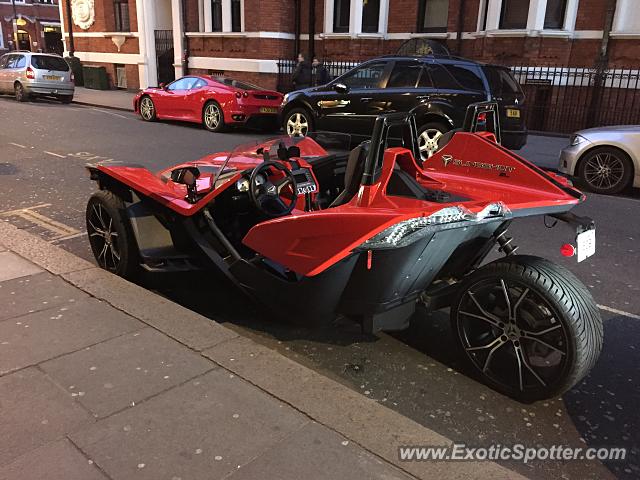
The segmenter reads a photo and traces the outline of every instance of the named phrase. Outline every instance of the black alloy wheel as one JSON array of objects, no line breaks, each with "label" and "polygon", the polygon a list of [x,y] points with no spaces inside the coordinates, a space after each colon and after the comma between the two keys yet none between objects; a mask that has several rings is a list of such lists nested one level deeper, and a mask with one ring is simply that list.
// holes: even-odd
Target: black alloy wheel
[{"label": "black alloy wheel", "polygon": [[464,281],[451,312],[452,327],[457,340],[470,364],[488,385],[505,394],[524,402],[528,402],[552,397],[568,390],[586,374],[596,361],[602,346],[603,328],[599,312],[588,290],[567,270],[541,258],[526,256],[514,256],[489,264],[473,273]]}]

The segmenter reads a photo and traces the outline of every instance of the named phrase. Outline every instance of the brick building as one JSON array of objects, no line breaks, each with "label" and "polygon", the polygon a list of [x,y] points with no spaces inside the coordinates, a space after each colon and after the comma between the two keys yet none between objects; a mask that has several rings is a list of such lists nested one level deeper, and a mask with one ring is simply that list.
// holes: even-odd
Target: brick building
[{"label": "brick building", "polygon": [[[74,13],[73,31],[75,55],[85,63],[105,65],[115,84],[132,89],[154,85],[182,74],[186,65],[191,73],[224,73],[275,88],[279,58],[293,58],[298,50],[305,52],[312,50],[320,57],[335,60],[359,60],[395,52],[404,41],[414,38],[430,38],[446,43],[450,50],[470,58],[501,63],[535,66],[561,65],[577,66],[593,66],[601,49],[606,44],[610,63],[618,66],[636,68],[640,52],[640,0],[468,0],[60,0],[71,1]],[[611,21],[607,23],[608,11],[612,13]]]},{"label": "brick building", "polygon": [[0,53],[16,49],[49,52],[62,53],[61,32],[58,0],[15,0],[15,9],[12,1],[2,0],[0,4]]}]

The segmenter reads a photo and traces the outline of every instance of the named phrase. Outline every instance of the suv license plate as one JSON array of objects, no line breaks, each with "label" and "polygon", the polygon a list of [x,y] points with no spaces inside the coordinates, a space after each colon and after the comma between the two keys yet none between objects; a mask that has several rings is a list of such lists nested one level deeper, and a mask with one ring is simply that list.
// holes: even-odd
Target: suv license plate
[{"label": "suv license plate", "polygon": [[46,80],[58,81],[62,79],[62,77],[53,75],[45,75],[42,77]]},{"label": "suv license plate", "polygon": [[591,256],[595,253],[596,242],[595,229],[592,229],[581,233],[577,235],[576,239],[577,245],[577,261],[580,262]]},{"label": "suv license plate", "polygon": [[506,111],[507,117],[512,118],[520,118],[520,111],[521,110],[508,108]]}]

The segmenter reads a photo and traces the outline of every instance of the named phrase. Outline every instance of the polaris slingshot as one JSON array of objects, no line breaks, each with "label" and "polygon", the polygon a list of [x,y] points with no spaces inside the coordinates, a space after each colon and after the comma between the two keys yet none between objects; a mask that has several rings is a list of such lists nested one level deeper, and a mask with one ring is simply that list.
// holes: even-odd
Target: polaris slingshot
[{"label": "polaris slingshot", "polygon": [[[371,140],[345,153],[349,140],[330,134],[302,137],[284,137],[243,146],[154,173],[136,165],[87,165],[100,190],[89,199],[86,214],[89,241],[99,266],[129,279],[141,271],[173,271],[216,268],[244,291],[278,315],[302,315],[309,325],[330,325],[339,314],[358,321],[367,333],[407,327],[419,301],[432,310],[449,308],[453,332],[463,354],[481,379],[494,388],[524,402],[557,396],[573,386],[594,366],[603,342],[603,323],[590,293],[571,272],[542,258],[515,254],[516,248],[506,233],[510,223],[522,217],[548,215],[571,226],[572,244],[564,245],[581,260],[595,252],[594,222],[569,211],[586,198],[564,178],[542,170],[499,145],[499,125],[491,131],[480,131],[497,117],[495,102],[470,106],[463,131],[449,134],[438,151],[422,164],[420,160],[415,122],[411,114],[390,113],[377,118]],[[497,247],[505,257],[489,263],[484,259]]]}]

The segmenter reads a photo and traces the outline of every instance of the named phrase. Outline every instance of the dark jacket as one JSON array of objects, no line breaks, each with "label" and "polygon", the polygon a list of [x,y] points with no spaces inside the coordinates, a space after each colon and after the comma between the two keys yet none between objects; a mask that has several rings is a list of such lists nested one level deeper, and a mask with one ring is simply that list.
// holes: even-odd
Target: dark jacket
[{"label": "dark jacket", "polygon": [[323,64],[318,64],[314,69],[314,85],[320,86],[329,83],[331,78],[327,69]]},{"label": "dark jacket", "polygon": [[310,63],[305,61],[298,63],[293,73],[292,79],[294,87],[297,89],[303,88],[311,86],[312,74],[312,68]]}]

